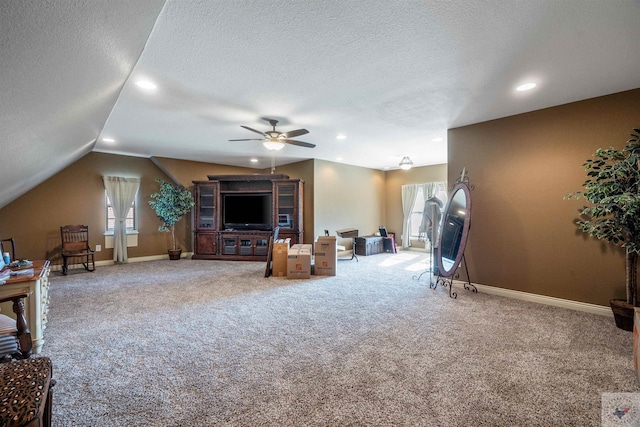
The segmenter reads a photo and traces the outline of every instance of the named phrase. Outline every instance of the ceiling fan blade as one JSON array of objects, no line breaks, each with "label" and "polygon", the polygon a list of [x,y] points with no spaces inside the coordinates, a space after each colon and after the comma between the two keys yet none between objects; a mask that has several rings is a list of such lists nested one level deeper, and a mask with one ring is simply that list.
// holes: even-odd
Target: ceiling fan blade
[{"label": "ceiling fan blade", "polygon": [[241,127],[253,132],[257,133],[261,135],[266,136],[265,133],[262,132],[251,128],[243,125],[241,125]]},{"label": "ceiling fan blade", "polygon": [[315,146],[315,144],[294,140],[289,139],[282,140],[282,142],[283,142],[294,145],[309,148],[314,148]]},{"label": "ceiling fan blade", "polygon": [[297,129],[299,130],[288,131],[290,132],[285,132],[284,134],[286,138],[296,137],[299,136],[309,133],[309,131],[305,129]]},{"label": "ceiling fan blade", "polygon": [[233,139],[231,140],[227,140],[230,141],[262,141],[265,139]]}]

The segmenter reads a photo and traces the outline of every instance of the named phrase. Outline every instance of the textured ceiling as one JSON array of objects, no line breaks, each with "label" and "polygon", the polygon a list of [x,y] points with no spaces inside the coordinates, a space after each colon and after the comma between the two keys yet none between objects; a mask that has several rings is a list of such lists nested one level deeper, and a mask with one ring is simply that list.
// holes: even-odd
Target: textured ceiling
[{"label": "textured ceiling", "polygon": [[[0,18],[2,58],[0,84],[4,101],[0,118],[1,148],[24,161],[25,168],[1,172],[0,206],[91,150],[143,156],[159,156],[268,169],[273,155],[257,141],[231,142],[227,140],[260,137],[240,127],[244,125],[261,130],[271,129],[263,117],[280,119],[279,131],[307,128],[311,133],[295,138],[318,145],[312,149],[288,146],[274,154],[276,165],[314,158],[379,169],[396,168],[402,156],[410,156],[416,166],[446,162],[446,129],[640,87],[640,2],[633,0],[599,1],[584,0],[520,1],[423,0],[345,1],[224,0],[156,1],[16,1],[3,2]],[[134,83],[144,77],[159,85],[155,91],[140,90]],[[527,81],[537,82],[537,88],[527,93],[514,92],[515,85]],[[248,163],[253,156],[260,162]]]}]

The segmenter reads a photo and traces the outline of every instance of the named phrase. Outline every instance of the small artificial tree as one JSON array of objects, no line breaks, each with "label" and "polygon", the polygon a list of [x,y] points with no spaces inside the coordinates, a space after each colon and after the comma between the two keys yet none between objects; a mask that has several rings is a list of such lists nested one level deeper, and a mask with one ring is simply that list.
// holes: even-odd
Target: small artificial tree
[{"label": "small artificial tree", "polygon": [[582,197],[593,205],[587,206],[580,212],[585,219],[576,222],[579,229],[599,239],[606,240],[625,249],[626,253],[626,303],[638,307],[637,267],[640,250],[640,146],[639,139],[640,129],[635,129],[623,150],[611,148],[597,150],[592,158],[587,160],[583,165],[587,173],[587,179],[583,185],[586,191],[567,194],[566,199]]},{"label": "small artificial tree", "polygon": [[154,210],[156,214],[164,223],[160,226],[157,231],[171,232],[172,250],[177,250],[175,231],[175,223],[181,219],[187,213],[188,213],[195,204],[191,192],[183,186],[177,186],[165,181],[161,179],[155,179],[160,185],[160,191],[150,195],[149,203]]}]

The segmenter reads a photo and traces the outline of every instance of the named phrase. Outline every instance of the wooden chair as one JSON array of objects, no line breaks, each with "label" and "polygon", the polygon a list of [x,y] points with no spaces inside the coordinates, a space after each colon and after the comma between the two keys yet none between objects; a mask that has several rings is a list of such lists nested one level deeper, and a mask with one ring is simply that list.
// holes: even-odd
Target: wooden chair
[{"label": "wooden chair", "polygon": [[91,272],[95,270],[94,252],[88,242],[88,226],[82,225],[68,225],[60,227],[62,243],[61,253],[63,260],[62,272],[65,276],[68,271],[68,263],[70,258],[83,258],[82,264],[86,270]]},{"label": "wooden chair", "polygon": [[13,294],[0,297],[0,303],[9,301],[13,301],[13,311],[16,316],[16,320],[4,314],[0,314],[0,359],[5,359],[10,358],[21,359],[30,358],[32,350],[32,340],[30,331],[28,327],[24,312],[24,304],[23,299],[29,296],[29,292],[24,291]]},{"label": "wooden chair", "polygon": [[16,260],[16,258],[15,241],[13,237],[9,238],[3,239],[0,239],[0,256],[6,251],[4,246],[10,243],[11,247],[11,259],[12,261]]}]

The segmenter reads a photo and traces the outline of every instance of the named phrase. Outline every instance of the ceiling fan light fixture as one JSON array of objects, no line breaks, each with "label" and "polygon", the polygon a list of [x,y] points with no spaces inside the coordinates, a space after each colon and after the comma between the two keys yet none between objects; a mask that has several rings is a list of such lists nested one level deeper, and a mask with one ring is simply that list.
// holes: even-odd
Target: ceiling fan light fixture
[{"label": "ceiling fan light fixture", "polygon": [[530,82],[519,85],[516,89],[516,90],[521,92],[530,90],[536,87],[537,86],[536,83]]},{"label": "ceiling fan light fixture", "polygon": [[263,146],[269,150],[275,151],[280,150],[284,147],[285,144],[276,140],[274,140],[268,139],[263,142]]},{"label": "ceiling fan light fixture", "polygon": [[412,168],[413,164],[413,163],[408,156],[404,156],[399,164],[399,165],[402,170],[408,170]]}]

